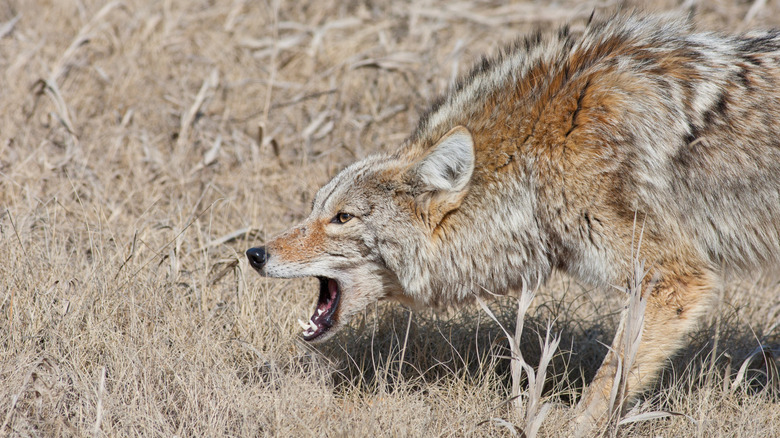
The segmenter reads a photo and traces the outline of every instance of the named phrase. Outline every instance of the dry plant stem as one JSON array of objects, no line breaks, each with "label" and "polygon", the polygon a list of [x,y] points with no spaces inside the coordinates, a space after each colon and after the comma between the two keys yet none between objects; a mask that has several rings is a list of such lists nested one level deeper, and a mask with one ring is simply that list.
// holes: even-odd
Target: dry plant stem
[{"label": "dry plant stem", "polygon": [[[510,335],[483,300],[477,296],[476,299],[481,308],[496,322],[504,333],[510,345],[510,364],[512,383],[510,398],[518,414],[524,418],[524,424],[523,433],[530,438],[535,437],[551,406],[549,403],[542,404],[541,402],[547,368],[559,345],[560,337],[550,340],[551,324],[548,323],[544,341],[540,340],[542,344],[542,353],[537,372],[524,360],[520,347],[520,343],[526,314],[534,298],[535,294],[524,287],[517,302],[517,309],[515,335]],[[528,381],[528,391],[525,398],[521,392],[520,384],[524,370]]]},{"label": "dry plant stem", "polygon": [[619,373],[616,374],[610,398],[610,417],[617,420],[622,414],[625,402],[627,401],[628,387],[631,378],[638,379],[638,376],[633,376],[629,374],[638,372],[633,368],[641,341],[644,328],[644,318],[647,302],[643,297],[643,281],[647,274],[644,269],[644,263],[638,260],[634,260],[634,270],[629,288],[626,292],[629,297],[627,310],[617,334],[622,340],[621,350],[617,352]]},{"label": "dry plant stem", "polygon": [[122,5],[121,2],[114,1],[104,5],[86,25],[80,29],[79,33],[64,52],[51,70],[50,74],[44,82],[43,90],[50,97],[57,107],[57,115],[62,123],[67,129],[74,144],[78,144],[78,140],[76,136],[76,130],[71,120],[70,112],[58,85],[61,79],[64,79],[71,67],[72,62],[77,50],[82,46],[88,43],[95,28],[104,21],[105,17],[114,9]]},{"label": "dry plant stem", "polygon": [[406,353],[407,345],[411,324],[413,314],[410,308],[409,313],[406,330],[405,332],[403,345],[401,349],[401,354],[399,362],[398,367],[397,379],[400,380],[402,376],[402,372]]},{"label": "dry plant stem", "polygon": [[98,399],[96,411],[96,418],[93,430],[93,437],[97,438],[100,434],[100,427],[103,417],[103,399],[105,390],[105,386],[106,368],[102,366],[100,374],[100,378],[98,390]]},{"label": "dry plant stem", "polygon": [[210,73],[208,78],[204,80],[202,85],[193,103],[187,112],[182,115],[180,128],[177,143],[179,147],[182,147],[189,142],[189,130],[197,114],[208,97],[219,84],[219,72],[215,69]]},{"label": "dry plant stem", "polygon": [[[519,344],[522,334],[524,323],[526,313],[533,301],[534,293],[523,290],[520,298],[517,303],[517,312],[515,332],[515,336],[508,338],[510,342],[512,356],[517,359],[511,362],[512,382],[512,391],[511,395],[515,400],[515,405],[519,412],[522,402],[520,385],[522,378],[522,371],[526,364]],[[529,375],[529,387],[531,387],[530,380]]]},{"label": "dry plant stem", "polygon": [[16,15],[15,17],[8,21],[0,25],[0,39],[1,39],[11,32],[16,24],[21,18],[21,15]]},{"label": "dry plant stem", "polygon": [[557,336],[551,340],[550,333],[552,330],[552,325],[549,321],[548,323],[538,369],[536,374],[529,381],[534,381],[534,387],[530,390],[529,404],[526,408],[525,424],[526,426],[526,435],[531,438],[536,436],[543,421],[552,407],[552,403],[541,403],[542,394],[549,364],[558,349],[561,337]]}]

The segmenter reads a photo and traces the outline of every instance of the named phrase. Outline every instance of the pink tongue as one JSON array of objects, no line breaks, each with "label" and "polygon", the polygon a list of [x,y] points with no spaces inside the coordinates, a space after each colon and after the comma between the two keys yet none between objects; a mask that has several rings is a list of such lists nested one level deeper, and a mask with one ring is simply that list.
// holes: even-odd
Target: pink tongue
[{"label": "pink tongue", "polygon": [[330,294],[330,298],[332,302],[335,298],[338,293],[338,285],[336,281],[332,279],[329,279],[328,284],[328,289]]},{"label": "pink tongue", "polygon": [[[332,279],[328,279],[328,288],[329,298],[324,302],[318,303],[318,309],[324,313],[330,311],[333,306],[338,293],[338,283]],[[315,313],[312,318],[315,322],[321,317],[319,314]]]}]

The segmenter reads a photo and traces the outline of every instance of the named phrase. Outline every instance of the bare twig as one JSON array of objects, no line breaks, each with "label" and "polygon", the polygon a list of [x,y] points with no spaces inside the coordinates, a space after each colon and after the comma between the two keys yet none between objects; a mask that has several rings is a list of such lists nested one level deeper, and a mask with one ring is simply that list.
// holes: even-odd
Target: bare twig
[{"label": "bare twig", "polygon": [[229,272],[236,268],[239,263],[239,259],[233,259],[228,261],[223,269],[218,272],[215,276],[210,279],[209,284],[214,285],[222,279]]},{"label": "bare twig", "polygon": [[114,277],[114,281],[116,279],[124,267],[134,255],[135,253],[138,233],[137,229],[134,233],[133,240],[131,246],[130,252],[129,254],[120,266],[117,271],[117,272]]},{"label": "bare twig", "polygon": [[743,20],[743,25],[749,25],[755,17],[766,5],[766,0],[755,0],[746,14]]},{"label": "bare twig", "polygon": [[96,411],[96,418],[93,430],[93,437],[97,438],[100,434],[100,428],[103,416],[103,398],[105,391],[105,386],[106,368],[102,366],[100,377],[98,393],[98,399]]},{"label": "bare twig", "polygon": [[189,135],[189,131],[192,124],[201,107],[206,99],[214,89],[218,86],[219,80],[219,74],[216,68],[211,71],[211,72],[208,78],[205,79],[193,103],[187,112],[182,115],[181,119],[179,132],[177,141],[177,145],[180,147],[187,143]]},{"label": "bare twig", "polygon": [[241,238],[245,236],[251,235],[260,231],[260,228],[250,227],[245,227],[221,236],[217,238],[210,241],[199,248],[198,247],[198,251],[228,243]]},{"label": "bare twig", "polygon": [[411,309],[409,309],[409,316],[406,329],[403,346],[402,345],[401,355],[399,363],[397,376],[397,380],[400,381],[402,374],[403,367],[407,345],[411,324],[413,314]]},{"label": "bare twig", "polygon": [[0,39],[11,33],[17,23],[21,18],[21,13],[10,20],[0,25]]}]

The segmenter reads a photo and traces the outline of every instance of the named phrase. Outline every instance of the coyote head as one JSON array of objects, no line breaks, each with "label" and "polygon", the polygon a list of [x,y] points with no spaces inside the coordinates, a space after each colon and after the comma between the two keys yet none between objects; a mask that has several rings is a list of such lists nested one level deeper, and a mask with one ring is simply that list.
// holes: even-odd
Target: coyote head
[{"label": "coyote head", "polygon": [[373,156],[349,166],[318,191],[309,217],[297,226],[276,237],[262,246],[249,249],[246,253],[251,265],[263,276],[280,278],[315,277],[320,280],[316,309],[307,324],[301,321],[304,339],[308,341],[328,339],[355,314],[380,299],[393,298],[409,303],[417,301],[431,280],[425,265],[439,262],[426,256],[430,251],[436,229],[445,217],[459,206],[467,192],[474,168],[474,147],[471,134],[465,127],[455,127],[430,147],[407,147],[397,154]]}]

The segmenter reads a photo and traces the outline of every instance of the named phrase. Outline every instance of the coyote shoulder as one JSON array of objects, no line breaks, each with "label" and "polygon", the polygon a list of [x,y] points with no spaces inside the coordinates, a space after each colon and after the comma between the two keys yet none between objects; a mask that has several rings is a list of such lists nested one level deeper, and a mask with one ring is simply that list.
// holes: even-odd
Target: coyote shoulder
[{"label": "coyote shoulder", "polygon": [[[643,333],[628,385],[628,399],[651,382],[704,312],[725,271],[751,273],[780,263],[780,32],[770,31],[730,35],[696,32],[686,21],[658,16],[626,15],[589,23],[584,31],[575,34],[566,27],[551,33],[536,33],[503,49],[498,55],[482,61],[424,114],[414,132],[395,154],[371,156],[346,168],[317,192],[311,215],[301,224],[247,253],[252,266],[266,277],[312,276],[321,279],[316,311],[304,327],[305,340],[326,340],[355,314],[377,300],[391,298],[419,305],[445,305],[466,302],[484,293],[504,294],[527,285],[534,288],[556,269],[595,286],[625,285],[632,271],[637,227],[644,234],[638,256],[652,272],[645,284],[646,307]],[[581,400],[584,422],[605,414],[617,364],[616,347],[608,356]]]}]

